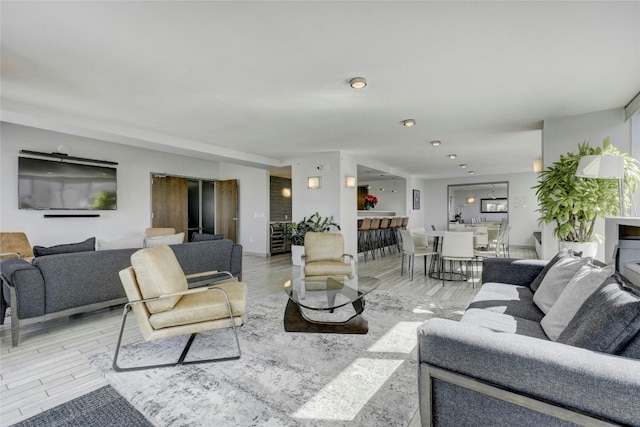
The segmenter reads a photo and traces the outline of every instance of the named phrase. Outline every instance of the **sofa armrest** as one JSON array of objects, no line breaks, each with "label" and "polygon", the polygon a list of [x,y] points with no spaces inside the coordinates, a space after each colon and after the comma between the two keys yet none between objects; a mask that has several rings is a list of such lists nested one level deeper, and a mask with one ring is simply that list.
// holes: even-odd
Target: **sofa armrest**
[{"label": "sofa armrest", "polygon": [[538,275],[549,261],[544,260],[530,259],[503,258],[486,258],[483,262],[482,283],[494,282],[524,286],[528,286]]},{"label": "sofa armrest", "polygon": [[232,250],[230,266],[230,271],[233,276],[238,276],[239,281],[242,281],[242,257],[243,249],[242,245],[238,244],[234,244]]},{"label": "sofa armrest", "polygon": [[443,319],[431,319],[418,328],[419,362],[467,376],[515,393],[568,408],[625,424],[636,424],[640,418],[640,407],[637,403],[637,398],[640,394],[640,361],[632,359],[587,350],[558,343],[513,334],[497,333],[481,327]]},{"label": "sofa armrest", "polygon": [[3,284],[3,297],[8,304],[11,305],[10,293],[15,293],[15,298],[17,303],[17,307],[12,307],[12,314],[14,310],[19,318],[24,319],[40,316],[45,314],[45,285],[41,270],[23,259],[11,259],[0,262],[0,270]]}]

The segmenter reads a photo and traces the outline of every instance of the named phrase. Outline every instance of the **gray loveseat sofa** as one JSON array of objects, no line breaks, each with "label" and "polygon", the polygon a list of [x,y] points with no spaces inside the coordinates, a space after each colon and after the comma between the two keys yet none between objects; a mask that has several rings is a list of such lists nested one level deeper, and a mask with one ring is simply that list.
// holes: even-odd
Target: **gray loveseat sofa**
[{"label": "gray loveseat sofa", "polygon": [[[0,262],[2,281],[0,323],[4,324],[6,310],[10,306],[12,345],[17,346],[19,341],[20,327],[26,324],[95,310],[120,304],[126,302],[126,296],[119,277],[119,271],[131,265],[130,256],[139,249],[116,249],[100,251],[89,251],[42,256],[37,257],[30,263],[23,260],[7,260]],[[223,239],[170,245],[187,276],[206,271],[227,271],[241,280],[242,268],[242,246],[234,243],[230,240]],[[193,278],[190,283],[215,278],[215,276]]]},{"label": "gray loveseat sofa", "polygon": [[[640,314],[636,292],[627,289],[632,306],[626,317],[635,318],[626,328],[630,336],[612,355],[604,352],[550,340],[540,323],[545,315],[534,303],[534,290],[530,287],[546,264],[543,260],[485,259],[482,280],[482,287],[459,322],[443,319],[430,319],[418,328],[418,340],[420,413],[423,426],[540,426],[595,425],[640,425],[640,334],[637,330]],[[597,330],[580,321],[597,300],[594,293],[582,306],[567,328],[583,328],[582,333],[597,335]],[[619,275],[601,284],[597,292],[605,293],[618,287]],[[603,310],[596,315],[607,323],[611,311]]]}]

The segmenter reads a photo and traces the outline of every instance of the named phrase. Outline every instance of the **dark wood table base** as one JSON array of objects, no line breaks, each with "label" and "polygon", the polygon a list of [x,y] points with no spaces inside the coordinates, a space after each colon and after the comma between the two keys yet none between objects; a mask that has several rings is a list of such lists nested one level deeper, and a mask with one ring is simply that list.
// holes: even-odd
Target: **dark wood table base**
[{"label": "dark wood table base", "polygon": [[343,322],[329,322],[312,320],[307,318],[296,303],[290,300],[288,302],[285,310],[284,321],[284,325],[285,331],[290,332],[330,333],[353,334],[368,334],[368,322],[361,315],[364,309],[364,299],[360,299],[352,304],[357,313],[349,319]]}]

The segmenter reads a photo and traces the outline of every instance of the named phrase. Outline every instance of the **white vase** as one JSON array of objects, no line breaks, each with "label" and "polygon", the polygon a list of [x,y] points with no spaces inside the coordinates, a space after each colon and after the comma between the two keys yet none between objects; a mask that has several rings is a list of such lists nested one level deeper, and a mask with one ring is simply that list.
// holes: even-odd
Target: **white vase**
[{"label": "white vase", "polygon": [[291,245],[291,256],[293,265],[300,266],[302,265],[301,257],[304,252],[304,246],[298,245]]},{"label": "white vase", "polygon": [[559,241],[559,249],[567,248],[571,249],[575,252],[582,252],[582,257],[595,257],[597,252],[597,242],[579,242]]}]

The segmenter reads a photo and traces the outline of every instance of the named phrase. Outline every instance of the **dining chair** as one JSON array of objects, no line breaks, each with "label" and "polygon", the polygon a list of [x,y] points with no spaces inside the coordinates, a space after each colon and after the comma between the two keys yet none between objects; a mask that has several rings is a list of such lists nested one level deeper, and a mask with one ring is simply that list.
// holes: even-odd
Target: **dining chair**
[{"label": "dining chair", "polygon": [[489,240],[488,239],[488,226],[476,226],[473,228],[474,232],[474,249],[487,249]]},{"label": "dining chair", "polygon": [[408,229],[411,234],[413,238],[414,245],[417,247],[428,247],[428,240],[426,235],[426,231],[424,227],[411,227]]},{"label": "dining chair", "polygon": [[472,263],[471,273],[471,277],[474,288],[475,284],[473,273],[473,262],[475,258],[474,251],[474,233],[470,232],[458,232],[446,231],[444,235],[440,256],[441,262],[441,271],[443,286],[445,281],[445,263],[449,260],[449,280],[453,280],[453,270],[457,261],[460,265],[460,274],[464,277],[462,269],[462,262],[465,262],[465,269],[468,275],[469,270],[468,265]]},{"label": "dining chair", "polygon": [[416,256],[424,258],[424,274],[427,275],[427,257],[430,256],[436,255],[436,251],[429,250],[426,246],[422,247],[417,247],[414,243],[414,238],[409,230],[400,230],[400,234],[402,242],[401,274],[401,276],[403,275],[405,254],[409,257],[409,266],[411,270],[410,279],[413,282],[415,258]]}]

